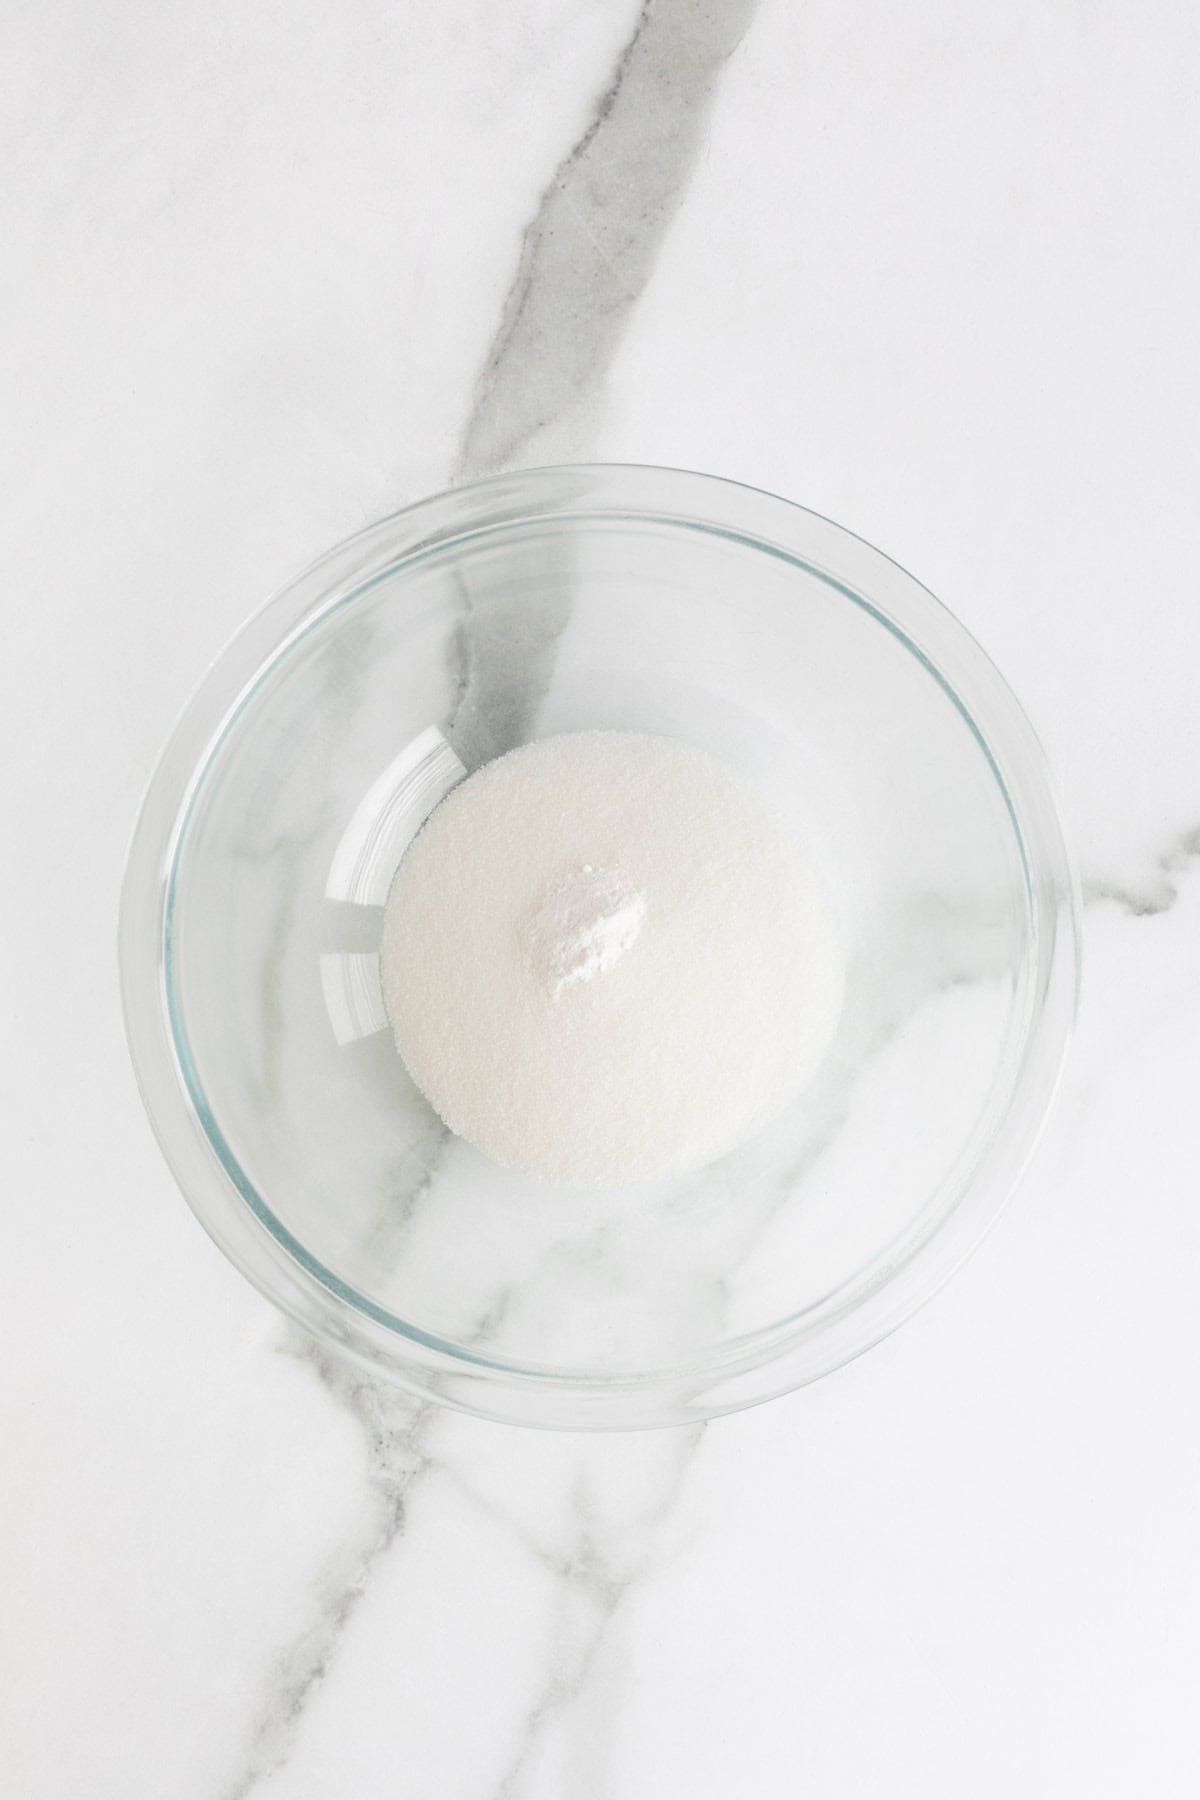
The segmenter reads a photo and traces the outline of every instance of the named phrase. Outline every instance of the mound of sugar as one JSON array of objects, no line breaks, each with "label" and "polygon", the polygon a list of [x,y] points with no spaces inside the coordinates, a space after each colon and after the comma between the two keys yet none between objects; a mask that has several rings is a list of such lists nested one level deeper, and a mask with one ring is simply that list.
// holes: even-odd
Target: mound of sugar
[{"label": "mound of sugar", "polygon": [[502,756],[464,781],[441,802],[400,862],[386,905],[382,962],[384,997],[399,1052],[418,1087],[453,1130],[505,1165],[552,1180],[597,1183],[680,1175],[732,1149],[795,1094],[828,1046],[841,1004],[842,962],[828,900],[798,844],[754,791],[708,753],[663,737],[596,730],[541,740]]}]

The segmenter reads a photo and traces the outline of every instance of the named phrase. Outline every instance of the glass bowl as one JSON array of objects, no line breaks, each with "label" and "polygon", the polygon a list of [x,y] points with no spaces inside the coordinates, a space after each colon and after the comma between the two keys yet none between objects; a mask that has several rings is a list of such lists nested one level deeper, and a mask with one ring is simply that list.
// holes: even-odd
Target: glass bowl
[{"label": "glass bowl", "polygon": [[[188,707],[155,772],[131,847],[121,913],[121,965],[128,1034],[147,1110],[178,1183],[207,1231],[266,1296],[318,1337],[425,1396],[499,1419],[576,1428],[678,1424],[754,1403],[817,1377],[874,1344],[922,1303],[981,1239],[1025,1165],[1054,1092],[1074,1013],[1078,974],[1077,888],[1041,751],[1012,693],[968,633],[910,575],[840,527],[776,497],[707,476],[655,468],[578,466],[518,472],[423,501],[340,545],[267,604],[219,659]],[[444,1129],[400,1063],[378,997],[382,901],[405,839],[451,778],[526,740],[584,728],[624,728],[687,740],[721,757],[771,800],[818,863],[837,908],[847,961],[843,1012],[831,1050],[798,1099],[750,1142],[690,1179],[623,1189],[557,1189],[502,1170]]]}]

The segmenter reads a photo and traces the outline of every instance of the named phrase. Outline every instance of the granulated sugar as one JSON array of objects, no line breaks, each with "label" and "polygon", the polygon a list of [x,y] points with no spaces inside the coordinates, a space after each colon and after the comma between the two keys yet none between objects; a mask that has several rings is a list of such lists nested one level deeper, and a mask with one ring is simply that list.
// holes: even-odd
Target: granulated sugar
[{"label": "granulated sugar", "polygon": [[599,1183],[684,1174],[731,1149],[792,1098],[828,1047],[841,1002],[842,965],[828,900],[796,841],[751,788],[710,754],[672,740],[637,733],[589,731],[528,744],[483,767],[444,798],[401,860],[386,906],[382,963],[385,1002],[401,1056],[418,1086],[451,1129],[505,1165],[553,1180]]}]

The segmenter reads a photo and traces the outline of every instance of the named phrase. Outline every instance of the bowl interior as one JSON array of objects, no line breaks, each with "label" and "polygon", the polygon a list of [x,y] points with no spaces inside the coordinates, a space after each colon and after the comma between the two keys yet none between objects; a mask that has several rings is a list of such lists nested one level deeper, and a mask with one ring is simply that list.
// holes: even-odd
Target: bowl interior
[{"label": "bowl interior", "polygon": [[[605,1381],[760,1353],[843,1296],[870,1294],[954,1211],[1012,1099],[1032,1010],[1034,918],[1028,852],[990,745],[949,678],[893,616],[843,578],[771,540],[692,518],[623,513],[578,505],[487,520],[372,559],[304,617],[260,666],[208,745],[174,834],[166,872],[163,982],[180,1080],[229,1187],[302,1274],[386,1333],[498,1367]],[[330,893],[332,867],[366,809],[387,807],[389,767],[432,725],[469,769],[526,739],[583,728],[620,727],[681,738],[722,756],[772,800],[822,869],[842,924],[846,994],[838,1035],[814,1082],[755,1140],[689,1181],[616,1191],[554,1189],[505,1172],[444,1130],[401,1066],[377,1003],[381,906]]]}]

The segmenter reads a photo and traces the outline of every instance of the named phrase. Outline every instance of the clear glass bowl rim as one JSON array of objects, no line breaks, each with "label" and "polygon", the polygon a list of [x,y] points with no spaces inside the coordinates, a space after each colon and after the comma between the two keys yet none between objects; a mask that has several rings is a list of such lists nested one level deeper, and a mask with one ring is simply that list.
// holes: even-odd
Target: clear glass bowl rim
[{"label": "clear glass bowl rim", "polygon": [[[143,1101],[164,1155],[186,1199],[213,1240],[266,1297],[319,1339],[425,1397],[493,1418],[561,1428],[617,1429],[687,1423],[747,1406],[816,1379],[877,1343],[932,1296],[981,1241],[1001,1210],[1035,1148],[1061,1074],[1077,1006],[1080,961],[1079,888],[1044,755],[1028,719],[1000,673],[958,620],[899,565],[849,531],[791,501],[720,477],[644,465],[582,464],[518,471],[425,498],[342,541],[276,594],[218,656],[187,705],[153,773],[134,832],[121,898],[120,961],[126,1032]],[[942,1187],[898,1242],[814,1308],[689,1365],[634,1374],[558,1370],[491,1360],[393,1318],[322,1269],[285,1230],[271,1230],[233,1177],[218,1137],[194,1103],[181,1064],[167,996],[167,901],[184,825],[207,763],[264,673],[307,629],[386,570],[500,526],[603,519],[692,527],[785,558],[831,585],[901,639],[954,702],[975,736],[1004,795],[1025,870],[1030,924],[1019,1049],[1001,1112],[950,1195]]]}]

